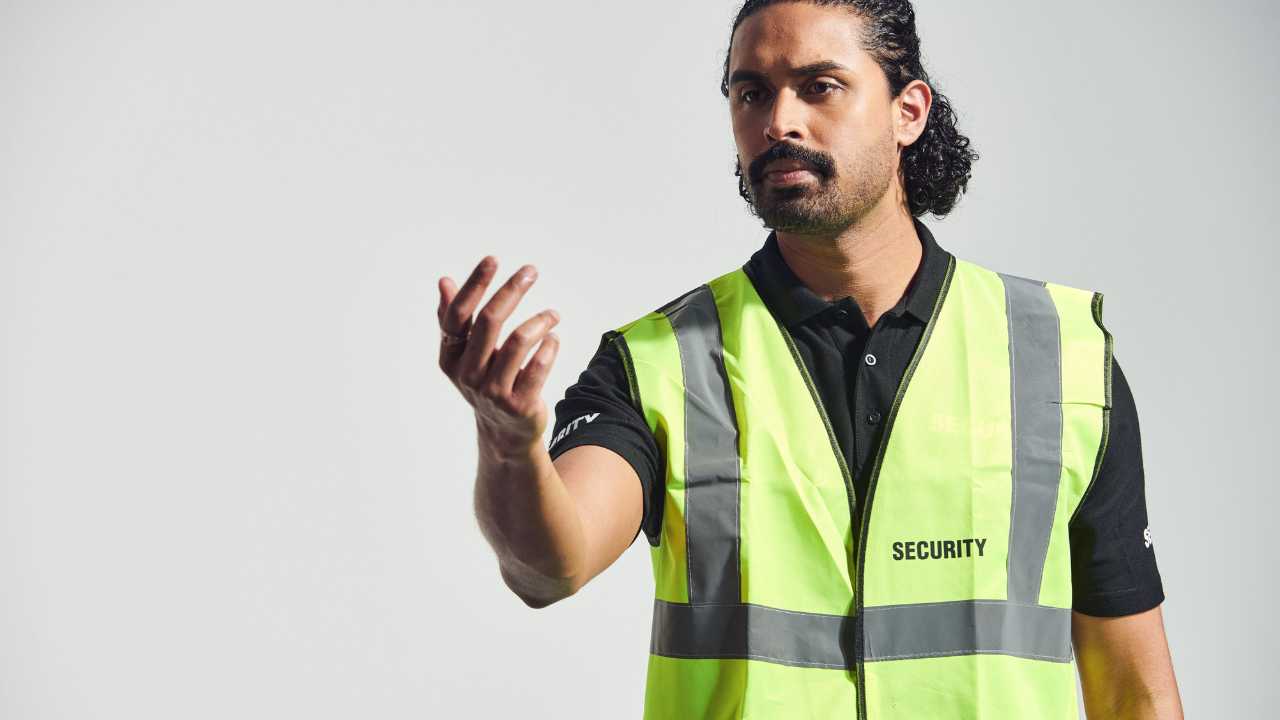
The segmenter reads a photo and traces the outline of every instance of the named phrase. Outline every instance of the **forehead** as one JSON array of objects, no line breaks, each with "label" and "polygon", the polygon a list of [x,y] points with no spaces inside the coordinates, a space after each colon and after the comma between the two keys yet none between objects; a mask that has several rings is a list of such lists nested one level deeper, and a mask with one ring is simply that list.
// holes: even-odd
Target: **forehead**
[{"label": "forehead", "polygon": [[858,72],[865,71],[866,64],[875,62],[862,47],[861,37],[862,19],[847,8],[838,6],[823,6],[802,2],[784,2],[769,6],[747,18],[735,32],[730,50],[729,71],[742,68],[766,71],[775,67],[797,67],[820,61],[835,61]]}]

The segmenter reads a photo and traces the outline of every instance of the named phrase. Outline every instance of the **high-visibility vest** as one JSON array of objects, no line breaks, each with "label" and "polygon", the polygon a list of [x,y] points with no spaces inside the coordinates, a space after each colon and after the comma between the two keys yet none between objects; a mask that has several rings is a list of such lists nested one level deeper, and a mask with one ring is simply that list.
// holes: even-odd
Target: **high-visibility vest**
[{"label": "high-visibility vest", "polygon": [[1097,474],[1108,431],[1112,340],[1101,319],[1103,294],[996,272],[952,256],[930,319],[896,393],[874,454],[860,527],[853,527],[855,490],[828,416],[792,339],[740,267],[619,328],[632,392],[666,458],[663,520],[657,546],[651,546],[655,593],[643,717],[654,720],[847,718],[861,720],[1006,718],[1075,720],[1078,716],[1071,625],[1072,588],[1068,523]]}]

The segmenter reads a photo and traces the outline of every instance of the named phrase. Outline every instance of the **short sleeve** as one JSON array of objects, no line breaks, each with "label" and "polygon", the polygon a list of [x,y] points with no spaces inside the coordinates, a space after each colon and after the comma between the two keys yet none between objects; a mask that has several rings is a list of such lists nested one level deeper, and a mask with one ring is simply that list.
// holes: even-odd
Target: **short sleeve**
[{"label": "short sleeve", "polygon": [[643,415],[638,396],[624,362],[625,338],[614,330],[603,334],[598,348],[576,383],[567,388],[563,399],[556,403],[554,427],[548,449],[552,460],[571,448],[583,445],[598,445],[614,451],[630,463],[640,478],[644,504],[642,521],[636,535],[643,529],[650,544],[657,546],[661,521],[663,485],[661,451]]},{"label": "short sleeve", "polygon": [[1140,613],[1158,605],[1165,599],[1148,523],[1140,434],[1136,404],[1124,374],[1112,357],[1112,405],[1109,434],[1099,473],[1085,495],[1069,525],[1072,561],[1073,609],[1087,615],[1108,617]]}]

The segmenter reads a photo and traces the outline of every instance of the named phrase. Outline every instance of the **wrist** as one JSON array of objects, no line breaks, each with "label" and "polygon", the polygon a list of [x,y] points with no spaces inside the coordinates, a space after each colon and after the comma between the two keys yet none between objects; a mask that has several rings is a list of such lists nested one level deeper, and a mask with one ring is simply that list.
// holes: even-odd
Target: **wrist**
[{"label": "wrist", "polygon": [[492,427],[477,418],[477,435],[481,453],[494,460],[503,463],[528,462],[540,454],[545,453],[540,435],[534,436],[519,432],[513,432],[508,429]]}]

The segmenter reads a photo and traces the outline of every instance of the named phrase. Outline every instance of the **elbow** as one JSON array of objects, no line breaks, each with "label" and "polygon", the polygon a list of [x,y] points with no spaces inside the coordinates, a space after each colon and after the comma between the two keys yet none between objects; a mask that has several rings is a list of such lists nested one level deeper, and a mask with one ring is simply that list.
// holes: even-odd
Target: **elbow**
[{"label": "elbow", "polygon": [[1110,717],[1126,720],[1180,720],[1184,717],[1179,696],[1176,691],[1172,693],[1151,692],[1133,692],[1121,696],[1113,705],[1113,713]]},{"label": "elbow", "polygon": [[507,571],[505,567],[500,570],[504,581],[509,589],[528,607],[532,609],[542,609],[574,595],[582,584],[570,579],[554,580],[539,578],[539,582],[520,582]]},{"label": "elbow", "polygon": [[1086,707],[1089,717],[1099,716],[1119,720],[1180,720],[1184,717],[1178,690],[1171,680],[1168,685],[1147,683],[1141,675],[1119,673],[1115,677],[1116,681],[1104,690],[1095,686],[1090,693],[1086,688]]},{"label": "elbow", "polygon": [[550,597],[542,597],[516,591],[512,590],[526,606],[532,609],[541,609],[552,605],[569,596],[568,594],[564,594]]}]

